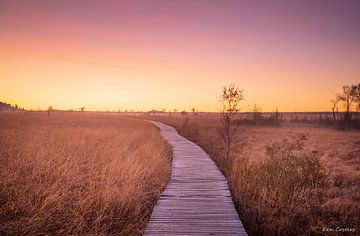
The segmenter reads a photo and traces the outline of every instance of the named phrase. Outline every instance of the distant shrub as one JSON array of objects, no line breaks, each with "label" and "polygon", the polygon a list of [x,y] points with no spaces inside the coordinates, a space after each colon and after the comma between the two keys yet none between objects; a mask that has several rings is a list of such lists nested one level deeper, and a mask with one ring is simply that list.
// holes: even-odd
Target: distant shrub
[{"label": "distant shrub", "polygon": [[[335,126],[335,128],[342,130],[356,129],[360,129],[360,120],[355,120],[353,119],[349,120],[343,119],[339,119],[341,120],[338,120]],[[351,116],[351,113],[350,115],[347,116]]]},{"label": "distant shrub", "polygon": [[273,127],[277,127],[281,126],[281,122],[278,118],[278,117],[273,116],[269,117],[264,117],[258,116],[254,119],[238,119],[234,122],[238,125],[241,126],[254,126]]},{"label": "distant shrub", "polygon": [[335,122],[332,118],[331,116],[327,115],[320,115],[317,122],[319,126],[334,126]]}]

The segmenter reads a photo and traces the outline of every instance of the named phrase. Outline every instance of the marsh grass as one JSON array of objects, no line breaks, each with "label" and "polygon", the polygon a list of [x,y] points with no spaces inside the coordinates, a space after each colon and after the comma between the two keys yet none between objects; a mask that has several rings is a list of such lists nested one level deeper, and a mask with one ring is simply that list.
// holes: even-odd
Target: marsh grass
[{"label": "marsh grass", "polygon": [[54,112],[49,116],[44,113],[0,113],[0,235],[79,234],[90,234],[103,235],[107,234],[140,235],[145,228],[156,200],[169,179],[171,154],[169,147],[160,137],[157,129],[147,122],[130,120],[114,115],[83,113],[66,113]]}]

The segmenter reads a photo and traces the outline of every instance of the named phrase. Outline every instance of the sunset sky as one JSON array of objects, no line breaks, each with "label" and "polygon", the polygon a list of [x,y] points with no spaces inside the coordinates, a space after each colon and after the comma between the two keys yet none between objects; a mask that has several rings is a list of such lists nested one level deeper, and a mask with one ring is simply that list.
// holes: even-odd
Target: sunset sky
[{"label": "sunset sky", "polygon": [[190,110],[193,106],[202,111],[216,111],[220,108],[218,100],[222,86],[233,82],[246,91],[243,107],[251,109],[256,102],[265,111],[273,111],[277,108],[281,111],[328,111],[331,107],[329,100],[340,90],[342,85],[360,83],[360,1],[342,0],[335,1],[327,0],[272,1],[230,0],[133,1],[87,0],[0,0],[0,101],[10,102],[29,109],[46,108],[50,105],[60,109],[77,109],[83,106],[90,110],[116,110],[135,109],[139,110],[162,109]]}]

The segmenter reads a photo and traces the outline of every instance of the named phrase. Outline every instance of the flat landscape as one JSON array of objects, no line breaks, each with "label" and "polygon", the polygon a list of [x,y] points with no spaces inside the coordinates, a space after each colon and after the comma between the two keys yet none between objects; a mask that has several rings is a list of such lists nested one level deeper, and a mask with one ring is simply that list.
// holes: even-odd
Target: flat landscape
[{"label": "flat landscape", "polygon": [[360,0],[291,0],[75,0],[0,0],[0,236],[39,235],[207,236],[211,235],[264,236],[360,236]]},{"label": "flat landscape", "polygon": [[[321,234],[324,228],[335,228],[341,226],[349,228],[357,228],[360,211],[360,133],[355,130],[339,130],[334,128],[288,123],[274,127],[252,126],[239,126],[231,155],[226,159],[224,152],[224,144],[221,135],[221,115],[202,115],[186,114],[150,116],[113,113],[68,112],[3,112],[0,115],[0,201],[0,233],[6,235],[33,234],[102,234],[141,235],[147,227],[153,209],[160,195],[170,180],[172,154],[169,145],[159,134],[159,129],[146,120],[159,120],[176,128],[180,134],[200,145],[213,159],[228,180],[230,191],[239,216],[246,230],[250,235],[265,234]],[[284,157],[276,162],[267,160],[276,160],[276,156],[269,156],[266,150],[273,145],[284,144],[285,138],[289,144],[298,137],[303,137],[303,149],[295,150],[305,161],[311,154],[320,166],[300,162],[294,167],[286,163]],[[310,186],[297,184],[309,177],[316,178],[320,181],[312,180]],[[302,172],[300,177],[296,179],[296,171],[299,167],[312,172],[307,175]],[[280,172],[289,167],[291,172]]]},{"label": "flat landscape", "polygon": [[106,234],[141,235],[146,226],[153,208],[161,192],[170,178],[171,154],[168,144],[160,137],[156,128],[146,121],[132,120],[120,116],[88,113],[53,113],[49,115],[45,112],[1,112],[0,117],[0,235],[52,235],[83,234],[102,235]]}]

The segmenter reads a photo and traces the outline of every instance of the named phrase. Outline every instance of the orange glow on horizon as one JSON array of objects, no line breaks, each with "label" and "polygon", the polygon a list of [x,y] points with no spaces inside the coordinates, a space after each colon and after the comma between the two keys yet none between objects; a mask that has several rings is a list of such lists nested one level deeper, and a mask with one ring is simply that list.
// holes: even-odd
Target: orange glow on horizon
[{"label": "orange glow on horizon", "polygon": [[[45,109],[51,105],[59,109],[75,109],[85,107],[89,110],[137,110],[166,109],[189,110],[194,107],[201,111],[218,111],[220,106],[218,99],[223,86],[234,83],[245,90],[244,109],[251,109],[255,103],[261,106],[262,111],[322,111],[330,111],[330,101],[343,85],[358,83],[360,72],[360,32],[358,28],[359,16],[351,11],[356,3],[350,1],[341,7],[330,4],[317,7],[304,5],[296,14],[292,11],[294,2],[278,6],[232,1],[226,3],[202,1],[195,3],[188,1],[154,1],[152,5],[145,2],[138,3],[90,0],[92,1],[63,1],[56,3],[29,1],[1,1],[0,6],[0,101],[17,104],[28,109]],[[308,12],[308,7],[312,7],[313,12]]]}]

